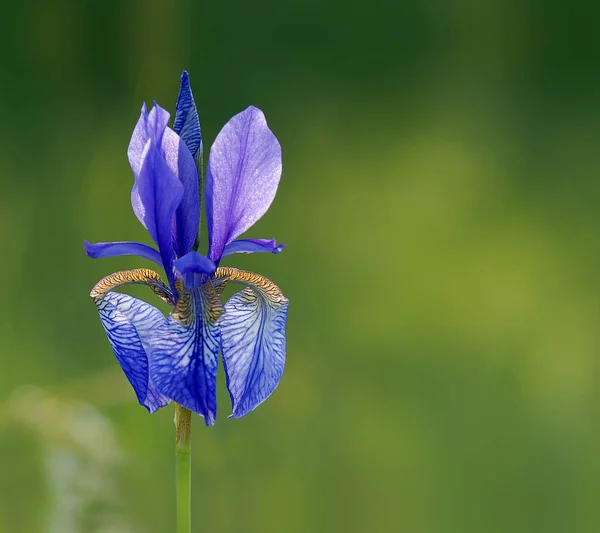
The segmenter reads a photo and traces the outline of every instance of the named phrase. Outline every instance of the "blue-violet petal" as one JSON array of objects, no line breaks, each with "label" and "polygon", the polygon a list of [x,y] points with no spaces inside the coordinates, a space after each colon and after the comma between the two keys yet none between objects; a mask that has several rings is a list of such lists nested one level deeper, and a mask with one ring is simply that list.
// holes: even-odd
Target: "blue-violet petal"
[{"label": "blue-violet petal", "polygon": [[233,117],[222,129],[211,148],[206,181],[206,203],[209,240],[209,258],[216,262],[221,258],[225,246],[253,225],[267,210],[275,196],[281,174],[281,147],[275,136],[268,127],[263,112],[251,106],[244,111]]},{"label": "blue-violet petal", "polygon": [[193,157],[196,158],[201,146],[202,140],[201,130],[197,111],[190,85],[188,73],[184,71],[181,77],[180,89],[177,100],[175,117],[173,126],[173,130],[178,134],[188,147]]},{"label": "blue-violet petal", "polygon": [[233,412],[231,417],[238,418],[247,414],[268,398],[278,385],[284,370],[286,334],[285,329],[289,302],[275,285],[268,281],[268,291],[255,287],[248,287],[232,296],[225,306],[225,313],[219,322],[221,331],[221,346],[228,387],[232,402]]},{"label": "blue-violet petal", "polygon": [[195,243],[198,232],[200,217],[199,183],[196,164],[187,146],[173,130],[166,128],[162,138],[161,149],[168,167],[179,179],[183,188],[183,193],[181,201],[176,210],[173,228],[173,243],[176,255],[180,257],[191,251]]},{"label": "blue-violet petal", "polygon": [[160,254],[156,249],[141,243],[133,242],[109,242],[91,243],[85,240],[84,245],[85,253],[92,258],[101,258],[128,255],[135,255],[149,260],[154,262],[162,267],[162,262]]},{"label": "blue-violet petal", "polygon": [[227,244],[223,252],[222,257],[224,257],[236,253],[244,253],[267,252],[275,254],[279,253],[283,250],[285,246],[283,243],[277,244],[275,239],[267,240],[269,239],[238,239]]},{"label": "blue-violet petal", "polygon": [[[130,162],[135,175],[135,181],[132,191],[132,203],[135,213],[158,246],[165,271],[172,287],[175,283],[171,265],[175,255],[173,243],[174,223],[175,212],[182,201],[184,190],[180,177],[176,174],[177,165],[173,165],[173,159],[177,159],[178,155],[172,153],[178,146],[168,142],[169,134],[166,141],[170,150],[171,165],[169,165],[161,148],[169,114],[156,104],[148,114],[143,107],[140,119],[133,135],[129,151]],[[145,141],[144,147],[140,152],[139,148]]]},{"label": "blue-violet petal", "polygon": [[149,377],[148,353],[150,333],[165,323],[166,319],[160,311],[149,304],[125,294],[109,292],[100,297],[94,298],[103,326],[116,357],[120,365],[136,394],[139,403],[152,413],[169,402],[168,398],[159,393]]},{"label": "blue-violet petal", "polygon": [[206,425],[214,425],[216,417],[216,377],[218,364],[219,338],[218,319],[223,310],[218,297],[209,282],[203,288],[190,290],[183,288],[175,310],[166,323],[159,327],[152,336],[152,346],[150,354],[150,375],[158,390],[163,394],[184,407],[204,417]]},{"label": "blue-violet petal", "polygon": [[174,266],[176,270],[182,278],[186,287],[191,288],[197,288],[204,284],[208,277],[215,272],[216,266],[213,261],[195,251],[193,251],[174,261]]}]

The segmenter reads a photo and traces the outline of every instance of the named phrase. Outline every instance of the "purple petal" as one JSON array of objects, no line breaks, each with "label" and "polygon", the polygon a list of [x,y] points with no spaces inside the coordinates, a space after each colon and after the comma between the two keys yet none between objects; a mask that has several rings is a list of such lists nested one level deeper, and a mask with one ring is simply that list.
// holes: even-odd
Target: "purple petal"
[{"label": "purple petal", "polygon": [[[148,115],[146,104],[143,103],[139,120],[136,125],[128,148],[128,157],[130,165],[136,178],[140,172],[144,158],[145,152],[147,153],[149,137],[146,126]],[[139,197],[134,202],[134,194],[132,190],[132,202],[134,211],[139,220],[143,223],[143,207],[139,202]],[[138,214],[138,209],[142,209],[141,214]]]},{"label": "purple petal", "polygon": [[152,223],[152,219],[146,220],[152,214],[147,214],[147,209],[142,198],[140,197],[139,186],[139,178],[143,165],[147,158],[150,148],[152,142],[160,144],[162,137],[162,132],[160,132],[159,139],[154,139],[151,133],[156,131],[157,117],[159,123],[164,131],[169,119],[169,114],[161,108],[151,110],[153,128],[149,132],[150,115],[147,110],[145,102],[142,107],[140,117],[134,129],[128,149],[128,156],[129,162],[134,174],[135,179],[131,195],[132,207],[138,219],[147,230],[152,234],[151,228],[148,227],[147,223]]},{"label": "purple petal", "polygon": [[177,256],[182,256],[189,252],[194,246],[198,232],[200,217],[200,205],[198,175],[194,159],[187,146],[173,130],[166,128],[162,139],[161,150],[168,166],[174,174],[178,176],[183,188],[183,197],[177,209],[173,231],[173,240]]},{"label": "purple petal", "polygon": [[159,247],[164,266],[172,282],[171,262],[175,254],[184,255],[193,248],[198,230],[200,213],[197,170],[193,157],[186,145],[174,131],[167,127],[170,114],[156,104],[148,114],[144,105],[132,137],[128,152],[130,163],[136,179],[132,191],[132,205],[135,213]]},{"label": "purple petal", "polygon": [[247,288],[231,297],[225,306],[225,313],[220,321],[221,339],[221,346],[228,387],[232,402],[233,410],[231,417],[238,418],[247,414],[269,397],[278,385],[284,370],[286,333],[285,329],[289,302],[275,285],[268,281],[269,291],[264,291],[256,286]]},{"label": "purple petal", "polygon": [[152,336],[152,346],[150,354],[150,375],[158,390],[164,395],[188,409],[204,417],[206,425],[214,425],[216,417],[216,378],[218,363],[219,339],[219,331],[216,324],[222,310],[219,300],[210,298],[203,288],[191,290],[184,289],[181,293],[176,309],[165,324],[158,328]]},{"label": "purple petal", "polygon": [[[142,108],[142,113],[133,135],[129,150],[130,162],[135,175],[135,181],[132,191],[132,205],[137,216],[158,246],[165,271],[172,287],[174,286],[174,276],[171,268],[175,253],[172,239],[175,211],[182,201],[184,191],[180,179],[174,170],[168,165],[164,155],[160,150],[169,117],[168,113],[157,105],[147,114]],[[144,147],[140,152],[139,147],[144,143]]]},{"label": "purple petal", "polygon": [[252,106],[232,118],[220,132],[211,148],[206,183],[206,203],[209,238],[209,258],[215,261],[219,260],[226,245],[253,225],[267,210],[274,198],[281,174],[281,147],[275,136],[268,127],[263,113],[258,108]]},{"label": "purple petal", "polygon": [[86,240],[84,243],[84,248],[87,255],[92,258],[101,258],[128,255],[133,255],[148,259],[162,267],[162,260],[159,252],[153,248],[144,244],[135,242],[112,242],[90,243]]},{"label": "purple petal", "polygon": [[205,283],[209,276],[215,272],[216,266],[213,261],[195,251],[193,251],[174,261],[174,267],[184,281],[185,286],[189,288],[198,288]]},{"label": "purple petal", "polygon": [[279,253],[283,250],[285,246],[283,243],[277,244],[275,239],[267,240],[269,239],[238,239],[227,244],[223,252],[222,257],[224,257],[236,253],[244,253],[267,252],[275,254]]},{"label": "purple petal", "polygon": [[167,321],[160,311],[149,304],[125,294],[109,292],[100,297],[94,298],[103,326],[116,357],[127,378],[134,389],[139,403],[152,413],[169,402],[168,398],[160,394],[150,379],[148,359],[150,333],[154,331]]},{"label": "purple petal", "polygon": [[191,89],[188,73],[184,71],[181,77],[180,89],[177,101],[175,118],[173,126],[173,130],[178,134],[188,147],[194,159],[201,149],[202,143],[202,137],[198,115]]}]

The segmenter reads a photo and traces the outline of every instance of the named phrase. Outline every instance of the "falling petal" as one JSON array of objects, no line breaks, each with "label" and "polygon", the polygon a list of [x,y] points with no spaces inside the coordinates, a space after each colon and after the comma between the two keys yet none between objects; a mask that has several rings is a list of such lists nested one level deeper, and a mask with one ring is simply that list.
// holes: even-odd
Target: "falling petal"
[{"label": "falling petal", "polygon": [[135,392],[139,403],[145,407],[151,413],[166,405],[169,399],[159,393],[149,378],[148,357],[150,334],[167,321],[164,315],[156,308],[142,301],[125,294],[113,292],[108,292],[94,299],[105,331],[119,363]]},{"label": "falling petal", "polygon": [[179,285],[180,296],[175,310],[168,320],[157,329],[152,336],[150,358],[150,373],[153,381],[160,392],[186,408],[204,417],[206,425],[214,425],[216,417],[216,377],[218,364],[219,336],[217,322],[222,310],[222,306],[216,293],[210,284],[206,284],[202,288],[189,290]]},{"label": "falling petal", "polygon": [[231,397],[233,410],[232,417],[237,418],[244,416],[268,398],[278,385],[282,376],[285,364],[286,322],[289,302],[274,283],[264,277],[235,269],[224,268],[217,271],[216,278],[224,276],[230,280],[244,283],[249,286],[231,297],[225,306],[225,312],[219,323],[221,334],[221,346],[229,393]]}]

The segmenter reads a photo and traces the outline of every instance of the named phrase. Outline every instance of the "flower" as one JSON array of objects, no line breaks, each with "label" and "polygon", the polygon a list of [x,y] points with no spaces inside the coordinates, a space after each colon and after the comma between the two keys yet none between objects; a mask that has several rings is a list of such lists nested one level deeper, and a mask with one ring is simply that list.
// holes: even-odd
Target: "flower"
[{"label": "flower", "polygon": [[[252,106],[232,118],[219,133],[210,151],[205,188],[205,199],[209,244],[207,256],[197,253],[200,210],[198,170],[202,171],[202,135],[188,76],[183,72],[173,128],[168,128],[169,114],[157,104],[148,112],[144,104],[130,143],[127,155],[135,178],[131,196],[134,213],[150,235],[158,249],[136,242],[84,243],[87,255],[94,258],[124,255],[136,255],[155,262],[166,271],[167,284],[154,271],[144,268],[116,273],[102,279],[91,292],[109,341],[120,365],[134,389],[139,403],[152,413],[172,400],[203,417],[207,425],[214,425],[216,416],[216,379],[219,349],[221,351],[235,418],[244,416],[265,400],[279,384],[285,364],[285,331],[288,301],[273,282],[257,274],[219,265],[221,258],[234,253],[281,252],[284,247],[273,239],[236,239],[265,214],[274,199],[281,175],[281,148],[260,110]],[[174,308],[169,317],[148,303],[114,290],[129,283],[147,284],[156,295]],[[220,296],[225,286],[233,281],[247,286],[222,305]]]}]

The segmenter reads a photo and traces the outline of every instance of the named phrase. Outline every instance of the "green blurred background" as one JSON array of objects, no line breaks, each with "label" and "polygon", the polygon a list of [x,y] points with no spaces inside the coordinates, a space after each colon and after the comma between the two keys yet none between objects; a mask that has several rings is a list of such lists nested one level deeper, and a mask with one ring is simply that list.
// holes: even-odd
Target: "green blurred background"
[{"label": "green blurred background", "polygon": [[244,419],[231,421],[223,376],[219,380],[220,411],[216,427],[207,429],[197,417],[193,427],[194,532],[408,532],[413,533],[600,532],[600,289],[597,272],[600,261],[600,37],[593,3],[532,0],[367,2],[202,2],[32,0],[3,4],[0,26],[0,275],[3,281],[0,314],[0,533],[165,533],[175,529],[172,407],[150,416],[137,403],[113,356],[88,293],[98,278],[117,270],[151,265],[135,258],[87,259],[82,240],[149,240],[129,207],[132,177],[125,151],[143,99],[173,110],[181,71],[189,69],[207,148],[226,120],[250,104],[261,107],[284,149],[284,174],[272,210],[246,235],[283,240],[287,246],[284,254],[235,257],[225,263],[260,272],[277,282],[290,299],[287,367],[281,386],[265,404]]}]

